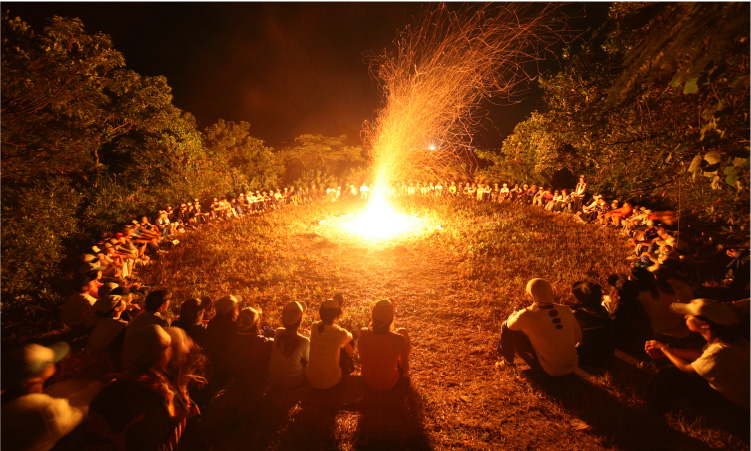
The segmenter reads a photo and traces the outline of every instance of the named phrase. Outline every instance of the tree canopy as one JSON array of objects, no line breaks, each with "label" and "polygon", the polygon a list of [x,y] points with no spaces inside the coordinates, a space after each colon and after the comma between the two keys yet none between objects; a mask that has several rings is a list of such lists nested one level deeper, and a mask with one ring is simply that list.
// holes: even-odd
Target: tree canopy
[{"label": "tree canopy", "polygon": [[482,156],[495,162],[494,170],[527,180],[538,174],[549,181],[556,169],[564,168],[589,175],[594,188],[605,193],[659,202],[723,227],[730,233],[748,235],[749,198],[749,3],[672,3],[664,4],[616,3],[611,8],[608,21],[584,45],[565,49],[562,71],[539,80],[544,92],[545,110],[535,112],[508,137],[499,153],[484,152]]}]

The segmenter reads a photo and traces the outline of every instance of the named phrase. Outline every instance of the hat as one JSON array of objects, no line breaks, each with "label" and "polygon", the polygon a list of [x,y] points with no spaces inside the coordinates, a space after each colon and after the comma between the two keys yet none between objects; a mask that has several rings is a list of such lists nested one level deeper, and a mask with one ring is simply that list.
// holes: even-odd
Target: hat
[{"label": "hat", "polygon": [[97,262],[96,263],[92,262],[87,262],[89,263],[83,263],[79,268],[79,274],[83,274],[94,271],[102,271],[106,269],[106,267],[101,265]]},{"label": "hat", "polygon": [[215,305],[216,311],[221,314],[226,314],[232,311],[238,304],[238,300],[236,296],[232,295],[226,295],[217,301]]},{"label": "hat", "polygon": [[108,282],[101,285],[98,290],[98,295],[101,300],[103,298],[113,293],[111,291],[118,287],[118,284],[112,282]]},{"label": "hat", "polygon": [[122,238],[124,236],[123,233],[122,233],[119,232],[114,234],[114,238]]},{"label": "hat", "polygon": [[238,329],[243,331],[248,330],[252,328],[256,325],[259,320],[262,313],[262,310],[259,308],[246,307],[241,310],[237,320],[237,325]]},{"label": "hat", "polygon": [[540,278],[536,278],[529,281],[526,287],[526,292],[537,302],[543,304],[548,304],[553,303],[554,297],[551,285],[548,281]]},{"label": "hat", "polygon": [[9,388],[15,386],[19,386],[26,379],[38,375],[51,363],[56,363],[63,359],[70,351],[70,346],[64,342],[59,342],[48,347],[33,343],[14,350],[3,356],[3,384],[4,388]]},{"label": "hat", "polygon": [[81,258],[82,262],[87,263],[93,263],[91,262],[97,263],[99,262],[97,256],[92,254],[86,253],[88,254],[83,254]]},{"label": "hat", "polygon": [[122,297],[119,295],[114,295],[110,294],[106,296],[101,298],[95,302],[92,308],[96,312],[101,313],[105,313],[109,311],[118,305],[122,301]]},{"label": "hat", "polygon": [[167,214],[167,211],[163,210],[160,210],[159,213],[159,215],[162,215]]},{"label": "hat", "polygon": [[305,303],[303,302],[292,301],[286,305],[283,309],[282,314],[282,323],[285,325],[292,325],[296,323],[301,320],[307,307]]},{"label": "hat", "polygon": [[322,308],[339,309],[341,308],[341,304],[339,300],[335,298],[331,298],[326,300],[322,303]]},{"label": "hat", "polygon": [[391,301],[387,299],[383,299],[376,302],[372,310],[372,319],[374,323],[378,323],[378,325],[385,325],[390,323],[393,319],[395,311],[395,307]]},{"label": "hat", "polygon": [[734,311],[726,305],[715,300],[698,298],[693,300],[689,303],[672,303],[670,307],[674,312],[684,315],[702,316],[717,324],[731,326],[738,323],[738,318]]},{"label": "hat", "polygon": [[109,292],[109,295],[111,295],[126,296],[130,294],[130,289],[126,286],[120,286],[118,285]]}]

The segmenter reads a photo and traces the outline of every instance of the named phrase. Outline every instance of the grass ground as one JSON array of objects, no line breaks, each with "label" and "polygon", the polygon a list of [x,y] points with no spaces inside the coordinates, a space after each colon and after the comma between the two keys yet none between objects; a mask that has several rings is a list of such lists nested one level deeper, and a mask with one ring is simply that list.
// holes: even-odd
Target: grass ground
[{"label": "grass ground", "polygon": [[610,371],[584,379],[577,377],[553,387],[534,378],[523,363],[511,368],[498,368],[495,348],[501,323],[512,312],[530,303],[523,292],[528,279],[539,276],[550,280],[561,303],[572,304],[571,283],[588,278],[605,286],[609,274],[628,271],[623,239],[607,229],[574,223],[570,217],[514,205],[493,205],[425,199],[396,206],[403,212],[424,221],[421,231],[389,241],[370,241],[349,233],[340,226],[362,206],[356,202],[291,207],[261,216],[219,223],[184,237],[183,242],[143,274],[144,284],[171,289],[179,302],[190,297],[207,295],[215,299],[229,293],[242,295],[242,305],[262,307],[265,324],[278,327],[281,306],[290,300],[305,301],[309,307],[301,329],[308,331],[321,301],[341,291],[345,298],[345,312],[340,324],[354,332],[368,324],[370,303],[385,296],[397,302],[395,326],[408,328],[412,340],[411,385],[391,395],[375,394],[361,387],[357,377],[347,381],[340,390],[326,396],[309,391],[293,394],[268,394],[261,405],[235,417],[233,425],[220,425],[221,448],[264,447],[280,449],[417,449],[421,448],[502,449],[749,449],[747,415],[737,428],[684,408],[659,417],[648,411],[641,395],[649,374],[649,365],[641,369],[618,359]]}]

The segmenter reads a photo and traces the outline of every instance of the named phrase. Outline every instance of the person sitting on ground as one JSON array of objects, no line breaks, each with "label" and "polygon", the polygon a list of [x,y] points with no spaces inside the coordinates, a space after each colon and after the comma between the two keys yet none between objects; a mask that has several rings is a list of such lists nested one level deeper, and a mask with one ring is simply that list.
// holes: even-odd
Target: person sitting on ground
[{"label": "person sitting on ground", "polygon": [[173,327],[178,327],[186,331],[196,345],[202,348],[206,347],[206,339],[207,321],[204,321],[205,312],[210,309],[212,303],[210,298],[204,297],[200,299],[192,298],[184,301],[181,306],[179,318],[170,325]]},{"label": "person sitting on ground", "polygon": [[549,189],[541,189],[535,193],[532,199],[532,204],[533,206],[537,206],[544,207],[545,205],[545,196],[549,191]]},{"label": "person sitting on ground", "polygon": [[553,291],[549,282],[543,279],[536,278],[529,281],[526,287],[526,292],[534,301],[532,305],[513,314],[503,323],[497,349],[503,359],[502,363],[507,366],[513,365],[514,356],[517,352],[537,374],[557,377],[571,374],[578,366],[576,347],[582,338],[582,331],[570,308],[564,305],[554,303]]},{"label": "person sitting on ground", "polygon": [[580,366],[609,367],[612,362],[615,346],[615,340],[613,323],[607,311],[602,304],[603,293],[600,285],[592,282],[581,281],[573,284],[572,291],[578,302],[573,308],[574,315],[582,330],[582,339],[577,349]]},{"label": "person sitting on ground", "polygon": [[307,307],[305,303],[293,301],[284,306],[281,317],[283,327],[276,329],[270,360],[269,371],[271,385],[282,388],[292,388],[300,386],[305,379],[305,367],[309,359],[310,340],[306,337],[299,334],[298,331],[301,324]]},{"label": "person sitting on ground", "polygon": [[[110,351],[110,355],[116,359],[120,358],[122,346],[124,339],[124,332],[128,324],[128,322],[121,319],[121,315],[126,309],[126,305],[121,296],[109,294],[101,298],[94,304],[93,309],[99,320],[89,336],[86,347],[86,352],[90,354],[95,354],[105,350]],[[113,360],[113,362],[119,362],[119,360]]]},{"label": "person sitting on ground", "polygon": [[228,352],[228,348],[237,330],[237,320],[240,311],[238,298],[234,295],[226,295],[215,302],[215,316],[209,322],[206,329],[206,344],[205,351],[210,361],[211,376],[210,381],[213,389],[221,389],[230,381],[231,375],[228,370],[230,366],[232,357]]},{"label": "person sitting on ground", "polygon": [[514,187],[510,190],[509,195],[509,201],[513,203],[518,201],[520,196],[523,192],[521,188],[520,188],[518,184],[514,184]]},{"label": "person sitting on ground", "polygon": [[172,293],[167,290],[156,290],[149,293],[145,298],[143,311],[131,321],[130,321],[126,330],[125,340],[127,341],[137,331],[147,326],[155,324],[165,328],[169,327],[169,322],[165,316],[170,304],[172,297]]},{"label": "person sitting on ground", "polygon": [[600,219],[600,224],[604,226],[611,224],[616,227],[621,227],[621,221],[631,216],[633,209],[631,202],[627,200],[624,202],[622,207],[612,209],[604,214]]},{"label": "person sitting on ground", "polygon": [[[534,184],[529,187],[530,188],[525,190],[525,193],[522,199],[522,202],[529,205],[533,203],[532,202],[534,198],[537,194],[538,193],[538,189],[537,185]],[[542,190],[542,188],[539,189]]]},{"label": "person sitting on ground", "polygon": [[369,386],[377,390],[390,390],[399,382],[400,378],[409,376],[409,356],[410,346],[409,337],[406,329],[400,328],[396,332],[392,332],[395,309],[394,303],[389,300],[380,300],[373,305],[370,326],[360,330],[358,345],[360,357],[362,377]]},{"label": "person sitting on ground", "polygon": [[74,336],[81,336],[89,333],[91,329],[85,326],[85,320],[97,299],[90,294],[95,288],[97,284],[96,278],[93,274],[89,273],[84,275],[78,275],[74,277],[74,291],[66,300],[62,307],[61,318],[63,324],[70,328]]},{"label": "person sitting on ground", "polygon": [[231,356],[229,371],[238,385],[244,391],[260,395],[266,385],[268,378],[268,368],[274,339],[263,335],[273,335],[273,331],[268,328],[261,329],[261,318],[262,312],[260,308],[245,307],[240,311],[236,322],[237,330],[228,347],[228,352]]},{"label": "person sitting on ground", "polygon": [[646,359],[643,343],[653,338],[653,334],[650,317],[639,299],[639,288],[637,281],[615,274],[608,277],[609,294],[603,297],[602,305],[608,312],[613,322],[615,346],[630,355],[640,359]]},{"label": "person sitting on ground", "polygon": [[687,396],[703,404],[720,394],[723,398],[748,411],[749,407],[749,344],[746,337],[740,336],[735,328],[739,319],[730,307],[717,301],[708,299],[694,299],[689,304],[675,303],[670,306],[677,314],[684,315],[686,325],[692,332],[700,334],[706,341],[706,345],[701,349],[674,349],[659,341],[647,341],[644,348],[653,359],[668,358],[673,365],[662,368],[658,373],[652,383],[649,400],[654,408],[665,411],[669,406],[670,401],[678,397]]},{"label": "person sitting on ground", "polygon": [[2,375],[2,409],[0,417],[2,432],[2,449],[7,450],[37,450],[44,451],[52,449],[59,440],[74,430],[83,420],[86,414],[85,409],[74,406],[67,399],[53,397],[43,392],[44,383],[56,373],[55,364],[61,361],[71,349],[66,343],[62,342],[48,347],[37,344],[29,344],[3,354]]},{"label": "person sitting on ground", "polygon": [[335,324],[335,322],[342,314],[340,302],[334,299],[328,299],[321,304],[319,311],[320,320],[312,325],[310,341],[310,359],[305,371],[306,378],[312,387],[320,389],[328,389],[337,385],[343,377],[341,353],[342,348],[351,357],[353,353],[351,342],[353,337],[351,333]]},{"label": "person sitting on ground", "polygon": [[90,433],[104,444],[108,444],[116,449],[176,449],[188,418],[195,410],[188,399],[187,405],[179,389],[173,385],[166,372],[172,356],[172,337],[160,326],[153,324],[137,330],[126,342],[123,351],[123,373],[104,387],[92,401],[89,410]]}]

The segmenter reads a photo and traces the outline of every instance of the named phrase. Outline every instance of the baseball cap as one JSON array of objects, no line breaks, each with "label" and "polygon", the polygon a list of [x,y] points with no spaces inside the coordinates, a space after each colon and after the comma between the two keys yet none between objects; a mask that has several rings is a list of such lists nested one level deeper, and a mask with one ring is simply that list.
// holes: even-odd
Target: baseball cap
[{"label": "baseball cap", "polygon": [[394,305],[391,301],[387,299],[383,299],[376,302],[372,310],[372,319],[374,323],[378,323],[378,325],[384,325],[390,323],[393,319],[395,311]]},{"label": "baseball cap", "polygon": [[686,315],[701,316],[708,319],[713,322],[722,325],[731,326],[737,324],[739,320],[734,311],[728,306],[720,302],[715,300],[698,298],[693,300],[689,303],[672,303],[670,307],[674,311],[682,315]]},{"label": "baseball cap", "polygon": [[95,312],[101,313],[105,313],[112,309],[116,306],[122,301],[122,297],[119,295],[114,295],[110,294],[96,301],[92,307]]},{"label": "baseball cap", "polygon": [[217,301],[215,305],[216,311],[221,314],[226,314],[232,311],[238,304],[238,298],[234,295],[226,295]]},{"label": "baseball cap", "polygon": [[307,307],[304,302],[293,301],[285,305],[282,312],[282,323],[285,325],[292,325],[296,323],[301,320]]},{"label": "baseball cap", "polygon": [[260,319],[260,315],[262,314],[262,310],[260,308],[246,307],[241,310],[237,320],[237,326],[239,330],[244,331],[251,329]]},{"label": "baseball cap", "polygon": [[341,304],[339,300],[335,298],[331,298],[326,300],[322,303],[322,307],[325,308],[335,309],[339,309],[341,308]]},{"label": "baseball cap", "polygon": [[35,343],[27,344],[8,353],[7,356],[3,355],[3,386],[8,388],[18,386],[26,379],[40,374],[50,363],[56,363],[63,359],[70,351],[70,346],[64,342],[59,342],[47,347]]}]

